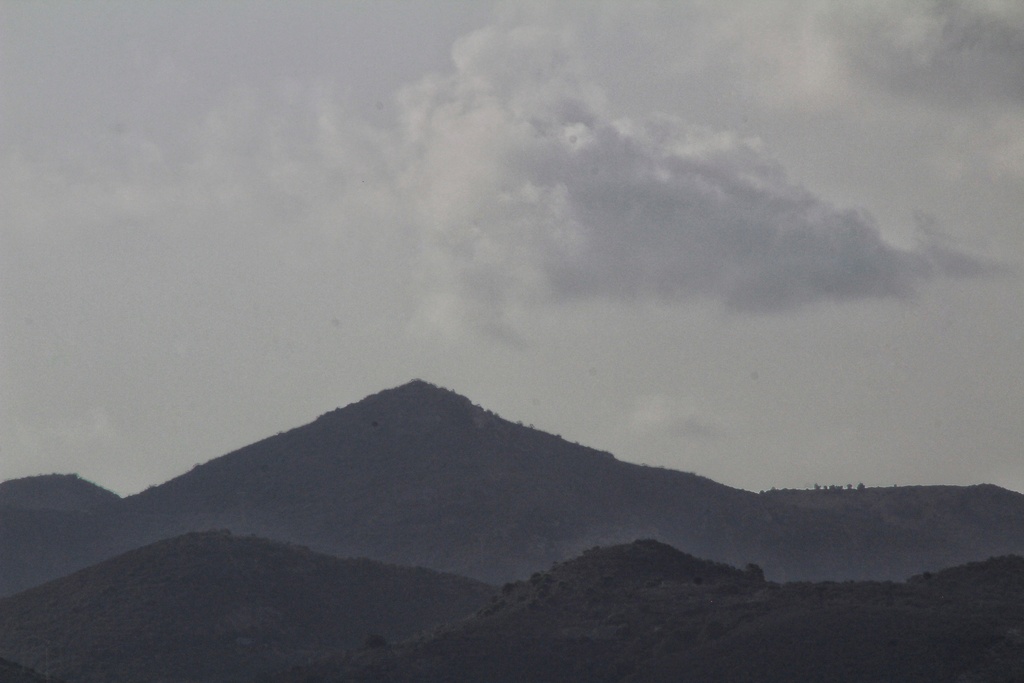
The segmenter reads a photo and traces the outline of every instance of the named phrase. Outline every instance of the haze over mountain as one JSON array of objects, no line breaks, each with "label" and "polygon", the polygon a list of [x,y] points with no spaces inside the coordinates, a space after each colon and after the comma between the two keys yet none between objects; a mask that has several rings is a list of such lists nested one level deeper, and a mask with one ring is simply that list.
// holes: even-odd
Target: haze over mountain
[{"label": "haze over mountain", "polygon": [[992,486],[895,488],[754,493],[731,488],[693,474],[626,463],[610,455],[503,419],[456,393],[417,380],[324,414],[311,423],[268,438],[198,466],[191,471],[141,493],[81,511],[0,509],[0,594],[8,594],[146,543],[191,531],[222,528],[297,543],[338,556],[358,556],[452,572],[495,583],[523,577],[592,546],[652,537],[699,556],[740,565],[756,561],[771,579],[903,578],[918,572],[1024,550],[1024,496]]},{"label": "haze over mountain", "polygon": [[358,647],[371,636],[394,641],[436,624],[459,619],[483,606],[494,588],[475,581],[422,569],[391,566],[364,559],[341,559],[315,553],[306,548],[221,532],[193,533],[149,545],[0,601],[0,655],[75,682],[237,680],[307,662],[341,649]]}]

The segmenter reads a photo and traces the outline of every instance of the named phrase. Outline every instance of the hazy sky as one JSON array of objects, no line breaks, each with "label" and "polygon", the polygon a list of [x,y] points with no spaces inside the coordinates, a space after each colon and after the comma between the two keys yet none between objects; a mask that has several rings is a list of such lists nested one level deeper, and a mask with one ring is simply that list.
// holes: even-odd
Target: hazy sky
[{"label": "hazy sky", "polygon": [[416,376],[447,387],[500,414],[634,461],[692,471],[740,488],[989,482],[1024,491],[1024,5],[1017,0],[718,2],[218,2],[0,2],[0,479],[72,471],[122,494],[135,492],[220,455]]}]

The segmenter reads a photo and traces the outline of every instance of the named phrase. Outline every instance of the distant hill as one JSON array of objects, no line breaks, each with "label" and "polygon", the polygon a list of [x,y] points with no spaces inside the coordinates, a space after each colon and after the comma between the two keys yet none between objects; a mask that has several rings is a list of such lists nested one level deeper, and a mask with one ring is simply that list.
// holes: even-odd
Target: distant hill
[{"label": "distant hill", "polygon": [[422,566],[498,583],[523,577],[591,547],[653,537],[698,556],[738,565],[757,562],[771,580],[899,578],[991,556],[1024,552],[1024,496],[992,486],[899,488],[754,493],[731,488],[693,474],[626,463],[607,454],[504,419],[451,391],[417,380],[322,415],[310,424],[280,433],[198,466],[187,473],[138,494],[83,511],[0,509],[0,595],[8,594],[141,545],[191,531],[221,528],[300,544],[338,556],[364,556],[391,563]]},{"label": "distant hill", "polygon": [[506,585],[490,605],[470,619],[405,643],[348,653],[327,661],[261,679],[262,683],[297,683],[301,681],[345,681],[351,683],[431,683],[443,681],[636,683],[705,682],[898,683],[1015,682],[1024,678],[1024,558],[1007,557],[918,577],[906,583],[873,582],[776,584],[764,581],[757,566],[742,570],[700,560],[654,541],[639,541],[628,545],[594,550],[522,582]]},{"label": "distant hill", "polygon": [[310,661],[338,649],[359,647],[371,636],[383,641],[405,638],[426,627],[466,616],[484,604],[494,588],[471,580],[421,569],[390,566],[368,560],[337,559],[298,546],[208,531],[161,541],[0,601],[0,654],[76,682],[237,680]]},{"label": "distant hill", "polygon": [[31,510],[87,511],[117,501],[120,497],[112,492],[85,480],[74,474],[49,474],[0,482],[0,507],[8,507]]},{"label": "distant hill", "polygon": [[125,549],[124,543],[115,543],[110,537],[117,532],[115,520],[111,515],[98,515],[90,512],[0,507],[0,597],[44,582],[109,557]]},{"label": "distant hill", "polygon": [[[925,547],[931,558],[931,568],[948,566],[1000,554],[1024,553],[1021,534],[1024,524],[1024,495],[992,485],[982,484],[971,486],[907,486],[857,489],[836,487],[813,490],[782,490],[765,492],[763,496],[770,502],[841,517],[845,527],[854,530],[867,523],[883,526],[889,536],[906,545],[901,549],[898,543],[892,543],[891,556],[908,556]],[[876,574],[876,578],[903,578],[911,572]],[[930,568],[922,563],[919,571]]]},{"label": "distant hill", "polygon": [[0,596],[40,583],[109,556],[112,552],[109,540],[112,525],[109,516],[99,512],[121,500],[116,494],[72,474],[50,474],[0,482]]}]

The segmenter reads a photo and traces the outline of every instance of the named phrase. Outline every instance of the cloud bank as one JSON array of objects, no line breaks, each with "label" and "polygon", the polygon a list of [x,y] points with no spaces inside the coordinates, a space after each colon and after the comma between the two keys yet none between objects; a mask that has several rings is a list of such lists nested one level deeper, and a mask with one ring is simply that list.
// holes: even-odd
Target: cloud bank
[{"label": "cloud bank", "polygon": [[[27,245],[51,238],[66,249],[76,240],[96,250],[103,234],[121,243],[142,241],[167,277],[155,286],[185,295],[207,279],[201,300],[224,288],[221,263],[230,260],[245,279],[277,283],[293,277],[313,252],[322,269],[345,273],[347,301],[359,296],[373,261],[412,272],[412,287],[400,283],[417,326],[454,334],[471,327],[514,339],[521,324],[537,307],[591,301],[711,302],[733,312],[772,314],[827,301],[907,298],[930,277],[981,275],[993,267],[922,231],[917,248],[900,248],[888,243],[875,219],[865,209],[836,207],[793,181],[756,139],[692,124],[673,115],[613,116],[600,86],[588,75],[571,31],[540,27],[495,25],[464,36],[453,46],[451,72],[430,75],[398,92],[395,125],[372,125],[348,113],[329,89],[293,85],[282,92],[232,91],[198,123],[186,145],[164,146],[130,132],[112,135],[107,169],[52,171],[10,155],[0,171],[9,182],[4,204],[10,238]],[[944,38],[931,48],[928,64],[938,61],[953,39]],[[116,254],[104,252],[97,259],[119,272]],[[960,30],[952,19],[943,22],[940,37]],[[983,57],[995,53],[990,41],[980,43]],[[1008,33],[996,47],[1016,44]],[[898,34],[885,45],[907,44]]]},{"label": "cloud bank", "polygon": [[1024,98],[1024,7],[1015,2],[960,2],[924,3],[903,7],[884,3],[870,11],[848,12],[837,24],[835,34],[840,40],[842,54],[857,73],[901,98],[921,98],[933,104],[972,108],[979,103],[1020,103]]},{"label": "cloud bank", "polygon": [[817,302],[909,297],[921,281],[937,276],[977,275],[988,266],[955,249],[926,240],[912,250],[888,245],[873,217],[863,210],[838,208],[787,179],[785,171],[759,148],[758,141],[691,125],[673,116],[653,115],[643,120],[610,117],[599,88],[591,83],[574,57],[572,34],[526,27],[505,30],[491,27],[462,38],[453,49],[455,73],[426,79],[401,93],[403,120],[401,191],[413,198],[413,219],[423,239],[428,317],[437,324],[457,324],[445,316],[462,315],[493,329],[513,327],[518,313],[531,304],[592,299],[678,301],[708,299],[735,311],[767,313],[789,310]]}]

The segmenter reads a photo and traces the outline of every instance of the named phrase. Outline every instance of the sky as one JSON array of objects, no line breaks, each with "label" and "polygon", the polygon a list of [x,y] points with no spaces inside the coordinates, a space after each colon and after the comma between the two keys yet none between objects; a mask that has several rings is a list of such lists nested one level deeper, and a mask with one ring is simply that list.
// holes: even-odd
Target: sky
[{"label": "sky", "polygon": [[125,496],[378,391],[422,377],[502,415],[638,463],[688,471],[746,490],[864,483],[869,486],[991,483],[1024,492],[1024,5],[1015,0],[638,2],[230,1],[0,2],[0,479],[70,471]]}]

